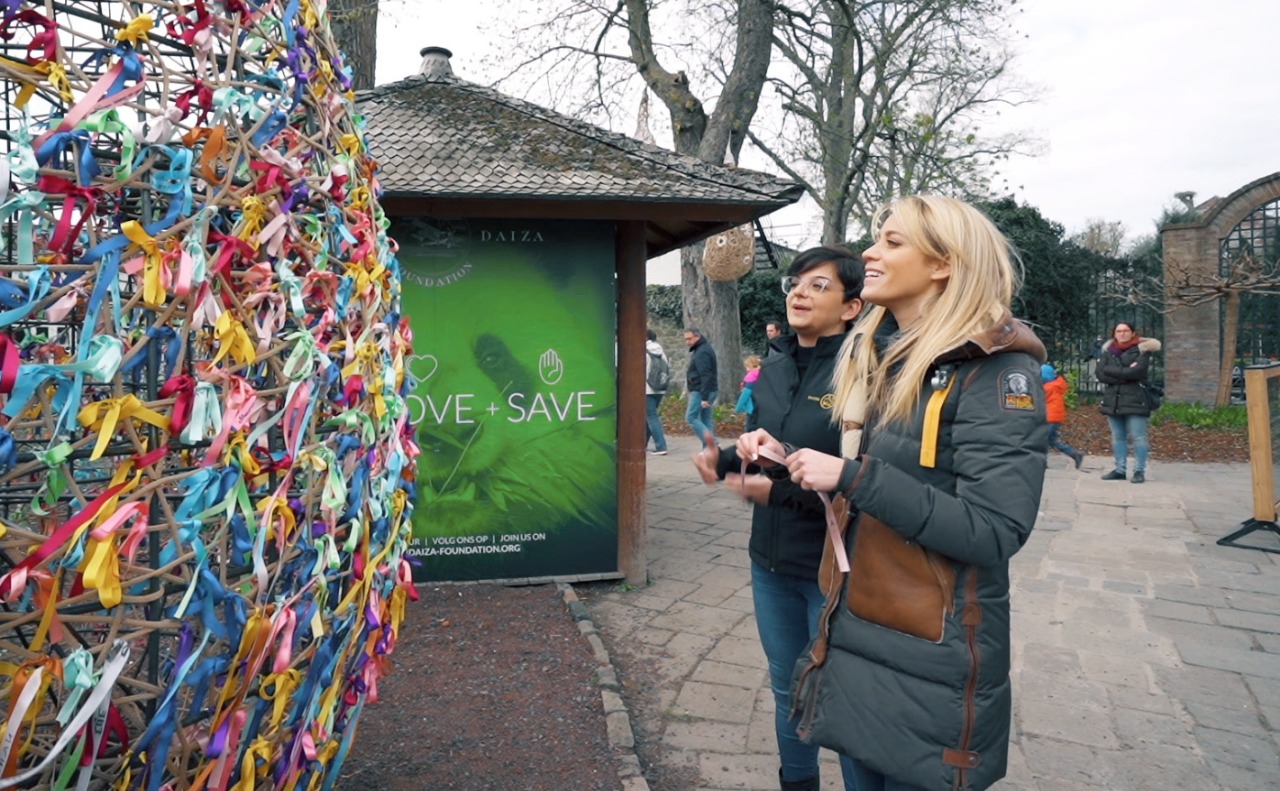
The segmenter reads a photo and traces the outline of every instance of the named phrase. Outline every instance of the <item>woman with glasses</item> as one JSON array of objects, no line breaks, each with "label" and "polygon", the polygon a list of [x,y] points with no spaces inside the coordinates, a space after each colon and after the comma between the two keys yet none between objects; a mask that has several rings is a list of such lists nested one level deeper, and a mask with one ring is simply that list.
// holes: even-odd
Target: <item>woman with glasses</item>
[{"label": "woman with glasses", "polygon": [[1107,417],[1111,433],[1115,468],[1101,477],[1105,480],[1126,480],[1129,439],[1133,442],[1135,461],[1131,483],[1144,484],[1148,450],[1147,426],[1151,410],[1146,388],[1150,357],[1161,349],[1161,343],[1155,339],[1140,337],[1131,323],[1122,321],[1116,324],[1112,338],[1103,345],[1096,369],[1096,378],[1105,386],[1099,408]]},{"label": "woman with glasses", "polygon": [[737,448],[742,458],[784,457],[790,479],[805,489],[843,495],[855,516],[832,560],[846,559],[847,566],[824,565],[820,578],[832,594],[817,637],[797,666],[795,694],[802,738],[850,756],[859,791],[904,791],[987,788],[1005,775],[1011,719],[1009,559],[1026,541],[1037,518],[1049,435],[1039,381],[1044,345],[1009,312],[1018,277],[1006,239],[984,214],[959,200],[927,195],[898,198],[876,217],[873,246],[865,251],[864,299],[875,306],[859,319],[838,357],[833,412],[844,428],[840,452],[788,448],[768,431],[743,434]]},{"label": "woman with glasses", "polygon": [[[706,448],[693,459],[705,483],[723,482],[754,504],[749,546],[755,619],[768,664],[776,709],[776,733],[780,757],[779,780],[784,791],[818,790],[818,748],[801,742],[796,731],[796,720],[790,717],[790,680],[796,661],[814,634],[824,598],[816,580],[826,531],[823,502],[814,494],[788,480],[785,468],[769,477],[755,464],[744,466],[732,448],[719,449],[705,437]],[[773,338],[753,390],[755,411],[747,417],[747,431],[762,429],[790,444],[838,453],[839,431],[831,419],[832,377],[843,336],[861,309],[862,262],[846,248],[823,246],[798,253],[782,282],[791,334]],[[849,770],[845,770],[846,789],[854,790]]]}]

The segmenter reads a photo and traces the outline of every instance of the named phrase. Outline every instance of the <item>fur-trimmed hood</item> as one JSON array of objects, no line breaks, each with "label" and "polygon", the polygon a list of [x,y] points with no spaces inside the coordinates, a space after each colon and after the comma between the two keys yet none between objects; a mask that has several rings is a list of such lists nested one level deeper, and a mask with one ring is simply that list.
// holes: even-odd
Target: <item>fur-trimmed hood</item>
[{"label": "fur-trimmed hood", "polygon": [[[1137,345],[1138,350],[1142,353],[1150,354],[1160,352],[1162,345],[1159,340],[1152,338],[1142,338]],[[1115,344],[1115,339],[1113,338],[1106,341],[1102,346],[1102,350],[1109,353]]]},{"label": "fur-trimmed hood", "polygon": [[963,344],[940,358],[938,362],[951,362],[996,354],[996,353],[1017,351],[1028,354],[1041,364],[1047,361],[1047,353],[1043,343],[1028,326],[1006,311],[999,321],[987,330],[971,337]]}]

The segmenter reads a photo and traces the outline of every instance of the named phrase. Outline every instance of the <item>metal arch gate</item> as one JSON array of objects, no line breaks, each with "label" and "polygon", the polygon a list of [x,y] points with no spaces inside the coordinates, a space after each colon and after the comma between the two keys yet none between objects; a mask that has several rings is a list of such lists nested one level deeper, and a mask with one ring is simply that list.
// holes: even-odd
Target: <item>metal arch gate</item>
[{"label": "metal arch gate", "polygon": [[[1260,265],[1263,276],[1280,274],[1280,197],[1257,207],[1242,219],[1219,243],[1219,274],[1225,278],[1232,278],[1231,270],[1244,258],[1252,258]],[[1239,368],[1254,364],[1262,364],[1280,358],[1280,299],[1276,289],[1271,289],[1271,293],[1245,292],[1240,295],[1239,320],[1236,336],[1235,356]],[[1224,310],[1220,326],[1221,340],[1226,341],[1226,316]]]}]

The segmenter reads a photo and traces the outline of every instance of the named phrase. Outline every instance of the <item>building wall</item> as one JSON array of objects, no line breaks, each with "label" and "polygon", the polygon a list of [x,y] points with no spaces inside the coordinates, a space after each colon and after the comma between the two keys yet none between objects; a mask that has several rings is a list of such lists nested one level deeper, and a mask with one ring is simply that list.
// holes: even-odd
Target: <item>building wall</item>
[{"label": "building wall", "polygon": [[[1196,402],[1211,404],[1215,401],[1221,353],[1221,306],[1217,301],[1195,307],[1174,307],[1165,319],[1164,351],[1166,370],[1166,399],[1175,402]],[[1220,242],[1252,211],[1280,196],[1280,172],[1249,183],[1212,208],[1199,222],[1167,226],[1162,232],[1166,283],[1171,265],[1190,266],[1194,272],[1211,278],[1218,272]]]}]

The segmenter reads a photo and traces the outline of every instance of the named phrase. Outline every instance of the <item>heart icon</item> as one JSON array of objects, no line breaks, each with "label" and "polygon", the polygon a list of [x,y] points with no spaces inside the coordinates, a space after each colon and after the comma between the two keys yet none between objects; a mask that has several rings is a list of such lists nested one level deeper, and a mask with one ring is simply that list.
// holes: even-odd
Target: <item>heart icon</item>
[{"label": "heart icon", "polygon": [[428,354],[414,355],[408,358],[408,365],[410,372],[415,380],[420,384],[430,379],[439,370],[439,364],[438,360],[434,355]]}]

